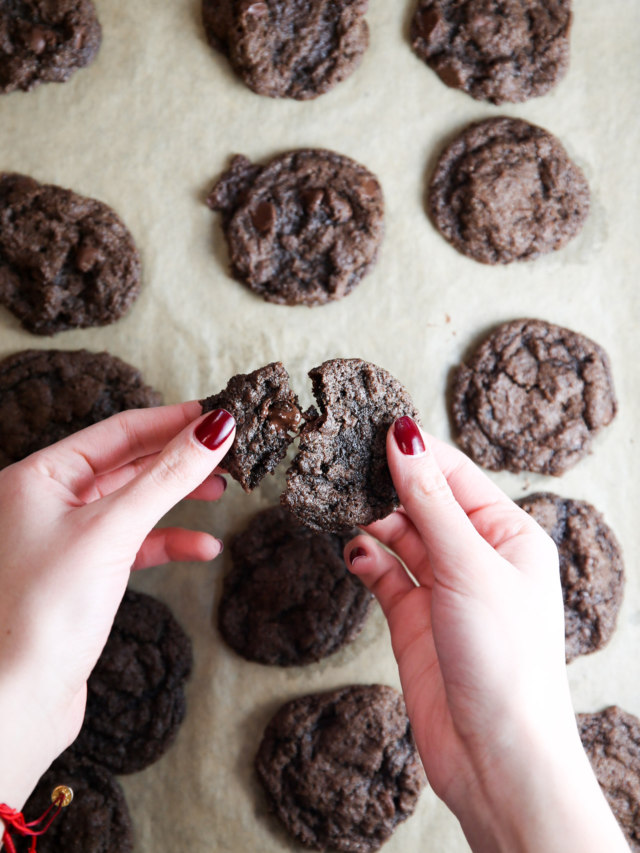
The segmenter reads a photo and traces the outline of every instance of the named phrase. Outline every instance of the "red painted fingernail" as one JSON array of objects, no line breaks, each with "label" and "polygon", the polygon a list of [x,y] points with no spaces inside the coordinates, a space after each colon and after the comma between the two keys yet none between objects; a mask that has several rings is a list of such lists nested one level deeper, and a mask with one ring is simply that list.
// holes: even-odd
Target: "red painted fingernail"
[{"label": "red painted fingernail", "polygon": [[418,427],[414,420],[408,416],[403,416],[395,422],[393,430],[394,437],[401,452],[405,455],[418,455],[425,452],[426,448],[422,436]]},{"label": "red painted fingernail", "polygon": [[349,562],[353,565],[356,559],[366,557],[367,553],[365,549],[361,547],[355,547],[349,554]]},{"label": "red painted fingernail", "polygon": [[231,414],[223,409],[212,411],[197,427],[194,434],[198,441],[210,450],[214,450],[218,448],[231,433],[235,425],[235,421]]}]

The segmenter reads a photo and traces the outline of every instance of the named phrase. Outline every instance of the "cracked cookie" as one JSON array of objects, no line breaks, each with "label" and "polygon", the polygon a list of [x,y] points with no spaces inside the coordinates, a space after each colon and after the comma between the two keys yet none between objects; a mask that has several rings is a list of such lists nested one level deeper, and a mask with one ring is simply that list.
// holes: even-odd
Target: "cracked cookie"
[{"label": "cracked cookie", "polygon": [[48,336],[63,330],[110,324],[125,314],[140,293],[140,258],[131,234],[113,210],[101,202],[53,185],[44,185],[25,175],[0,173],[0,302],[14,314],[29,332]]},{"label": "cracked cookie", "polygon": [[203,0],[202,9],[204,27],[210,45],[227,56],[235,72],[253,92],[271,97],[287,97],[304,100],[313,98],[328,91],[351,74],[358,65],[369,42],[368,26],[363,17],[367,10],[368,0],[271,0],[262,3],[251,0]]},{"label": "cracked cookie", "polygon": [[309,371],[315,397],[320,408],[320,415],[313,409],[304,414],[305,422],[300,432],[299,449],[287,473],[287,487],[280,501],[304,523],[316,530],[339,531],[368,524],[393,512],[398,507],[398,499],[387,464],[386,449],[386,433],[397,418],[408,415],[417,420],[418,413],[408,393],[400,383],[385,370],[360,359],[333,359]]},{"label": "cracked cookie", "polygon": [[218,614],[219,629],[228,645],[246,659],[272,665],[287,666],[309,664],[332,654],[359,634],[369,612],[372,596],[360,581],[347,569],[343,557],[344,546],[358,532],[353,530],[338,534],[314,531],[298,522],[285,508],[276,506],[265,510],[254,517],[246,529],[234,537],[231,544],[232,568],[225,578]]},{"label": "cracked cookie", "polygon": [[316,306],[341,298],[350,293],[374,264],[384,232],[384,203],[379,182],[371,172],[351,159],[331,151],[303,149],[277,156],[264,167],[255,165],[241,155],[234,157],[229,168],[216,183],[208,196],[207,203],[211,209],[222,213],[222,225],[228,245],[232,275],[265,300],[279,304]]},{"label": "cracked cookie", "polygon": [[594,437],[613,420],[618,409],[608,356],[600,346],[582,335],[541,320],[523,319],[500,325],[456,371],[453,384],[452,410],[457,442],[477,463],[492,470],[528,471],[559,476],[589,452]]},{"label": "cracked cookie", "polygon": [[432,68],[446,85],[462,90],[478,100],[486,100],[498,105],[507,102],[517,103],[547,93],[564,75],[569,65],[569,34],[571,23],[571,0],[469,0],[420,0],[411,23],[411,42],[414,52]]},{"label": "cracked cookie", "polygon": [[220,464],[248,492],[254,489],[267,473],[271,473],[284,458],[302,420],[297,398],[289,386],[289,375],[281,362],[274,362],[247,374],[238,374],[230,379],[224,390],[201,401],[203,413],[223,408],[232,415],[236,422],[236,435],[231,448]]},{"label": "cracked cookie", "polygon": [[267,726],[255,760],[255,766],[271,807],[291,834],[305,846],[320,850],[357,851],[364,853],[377,850],[392,834],[398,824],[412,815],[425,781],[424,772],[417,753],[402,697],[395,689],[381,685],[353,685],[327,693],[302,696],[283,705]]},{"label": "cracked cookie", "polygon": [[[45,833],[38,840],[38,853],[130,853],[133,849],[133,828],[127,804],[120,784],[108,770],[89,761],[77,758],[68,749],[51,766],[41,778],[23,809],[27,821],[38,819],[51,804],[51,793],[57,785],[65,785],[73,789],[73,800],[71,805],[61,811]],[[19,853],[27,850],[26,841],[18,840],[17,847]]]},{"label": "cracked cookie", "polygon": [[93,3],[88,0],[1,0],[0,5],[0,94],[21,90],[28,91],[43,82],[65,82],[77,69],[89,65],[94,59],[101,44],[101,29]]},{"label": "cracked cookie", "polygon": [[578,714],[577,719],[581,740],[603,792],[633,852],[640,853],[640,720],[616,706],[611,706],[600,712]]},{"label": "cracked cookie", "polygon": [[137,772],[158,760],[174,741],[186,711],[184,684],[191,672],[192,662],[191,642],[166,605],[151,596],[127,590],[115,618],[114,624],[104,649],[88,681],[87,708],[81,731],[71,748],[76,755],[83,756],[119,774]]},{"label": "cracked cookie", "polygon": [[25,350],[14,354],[0,361],[0,469],[77,431],[127,409],[152,407],[162,403],[161,395],[144,383],[138,370],[108,353],[92,353],[85,350],[70,351],[58,350]]},{"label": "cracked cookie", "polygon": [[614,631],[624,588],[624,568],[621,549],[613,532],[596,509],[587,502],[564,498],[551,493],[537,493],[518,500],[517,504],[530,514],[552,539],[558,548],[565,615],[565,650],[567,664],[579,656],[597,651],[606,645]]},{"label": "cracked cookie", "polygon": [[546,130],[521,120],[509,118],[493,118],[470,125],[449,144],[440,156],[429,185],[428,206],[431,219],[442,236],[464,255],[486,264],[503,264],[534,259],[543,254],[561,249],[579,232],[589,212],[590,194],[585,176],[569,157],[560,142]]}]

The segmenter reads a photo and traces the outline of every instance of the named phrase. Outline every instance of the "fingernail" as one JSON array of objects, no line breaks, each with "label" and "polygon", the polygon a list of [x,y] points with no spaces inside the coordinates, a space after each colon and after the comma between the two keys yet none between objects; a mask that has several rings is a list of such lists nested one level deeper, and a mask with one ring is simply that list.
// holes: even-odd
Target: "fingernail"
[{"label": "fingernail", "polygon": [[216,475],[221,484],[223,492],[226,491],[227,487],[227,481],[224,476]]},{"label": "fingernail", "polygon": [[220,551],[219,549],[218,557],[224,550],[224,544],[222,540],[218,538],[217,539],[217,540],[220,546]]},{"label": "fingernail", "polygon": [[418,427],[414,420],[408,416],[403,416],[394,423],[393,432],[396,442],[401,452],[405,455],[415,456],[425,452],[426,448],[422,436]]},{"label": "fingernail", "polygon": [[196,428],[194,434],[198,441],[210,450],[215,450],[222,444],[231,433],[235,425],[235,421],[231,414],[223,409],[219,409],[210,413]]},{"label": "fingernail", "polygon": [[358,558],[366,557],[367,553],[365,549],[361,547],[355,547],[349,554],[349,561],[352,566]]}]

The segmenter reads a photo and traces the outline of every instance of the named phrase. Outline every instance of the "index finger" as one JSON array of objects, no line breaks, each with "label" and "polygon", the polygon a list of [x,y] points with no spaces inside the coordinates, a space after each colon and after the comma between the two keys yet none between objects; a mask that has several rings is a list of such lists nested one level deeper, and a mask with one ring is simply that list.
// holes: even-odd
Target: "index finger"
[{"label": "index finger", "polygon": [[513,503],[509,497],[467,456],[455,447],[426,433],[425,434],[440,469],[444,475],[455,498],[468,516],[480,510],[499,504],[512,507]]},{"label": "index finger", "polygon": [[33,460],[49,476],[75,492],[80,490],[96,477],[128,464],[135,460],[158,452],[183,429],[201,414],[201,406],[196,400],[180,404],[142,409],[127,410],[90,426],[34,454]]}]

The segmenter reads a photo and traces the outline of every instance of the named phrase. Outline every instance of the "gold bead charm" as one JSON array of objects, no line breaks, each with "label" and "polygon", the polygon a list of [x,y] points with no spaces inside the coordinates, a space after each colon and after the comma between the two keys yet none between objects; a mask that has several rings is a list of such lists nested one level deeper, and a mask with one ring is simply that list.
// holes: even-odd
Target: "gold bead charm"
[{"label": "gold bead charm", "polygon": [[54,788],[51,795],[51,802],[62,808],[67,807],[72,802],[74,794],[72,789],[65,785],[59,785]]}]

